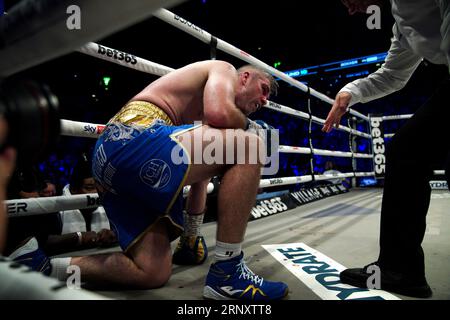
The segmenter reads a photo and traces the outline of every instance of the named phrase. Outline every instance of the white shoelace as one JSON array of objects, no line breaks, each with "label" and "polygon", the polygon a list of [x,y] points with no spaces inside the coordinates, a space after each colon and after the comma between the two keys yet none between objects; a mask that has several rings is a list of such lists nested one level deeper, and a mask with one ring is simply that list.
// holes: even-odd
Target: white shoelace
[{"label": "white shoelace", "polygon": [[254,283],[260,286],[263,284],[264,279],[261,277],[255,274],[249,269],[243,259],[238,265],[239,270],[240,268],[241,273],[239,277],[239,278],[243,278],[249,280]]}]

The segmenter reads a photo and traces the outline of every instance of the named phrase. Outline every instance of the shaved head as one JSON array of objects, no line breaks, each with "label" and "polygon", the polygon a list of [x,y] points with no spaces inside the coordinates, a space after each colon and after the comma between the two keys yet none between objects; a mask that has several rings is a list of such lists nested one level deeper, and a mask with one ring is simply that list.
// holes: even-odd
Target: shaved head
[{"label": "shaved head", "polygon": [[237,69],[238,74],[245,72],[247,72],[260,75],[260,76],[269,80],[270,84],[270,94],[273,95],[277,95],[278,90],[279,86],[273,76],[261,68],[256,66],[250,65],[245,65]]}]

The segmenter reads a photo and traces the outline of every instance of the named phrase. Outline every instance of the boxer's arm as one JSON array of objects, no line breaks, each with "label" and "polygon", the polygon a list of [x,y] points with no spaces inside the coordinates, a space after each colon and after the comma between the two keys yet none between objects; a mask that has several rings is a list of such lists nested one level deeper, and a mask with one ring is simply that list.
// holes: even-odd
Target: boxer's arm
[{"label": "boxer's arm", "polygon": [[349,106],[360,102],[365,103],[385,96],[399,90],[404,87],[422,60],[422,58],[411,51],[402,47],[394,31],[394,36],[384,64],[378,70],[367,77],[356,80],[348,84],[338,92],[349,92],[352,97]]},{"label": "boxer's arm", "polygon": [[225,62],[218,62],[213,65],[209,71],[207,80],[204,91],[204,119],[208,125],[218,128],[239,128],[244,129],[246,125],[246,116],[235,106],[235,88],[237,80],[237,73],[233,66]]}]

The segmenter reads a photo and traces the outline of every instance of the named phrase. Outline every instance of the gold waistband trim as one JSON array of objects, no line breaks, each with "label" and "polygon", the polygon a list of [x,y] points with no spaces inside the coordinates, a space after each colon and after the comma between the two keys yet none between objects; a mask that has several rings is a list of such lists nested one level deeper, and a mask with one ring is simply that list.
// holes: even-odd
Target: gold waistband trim
[{"label": "gold waistband trim", "polygon": [[166,113],[162,109],[155,105],[149,102],[143,101],[133,101],[126,104],[108,123],[119,122],[128,125],[134,124],[140,126],[147,127],[151,126],[156,119],[160,119],[166,122],[167,125],[174,125],[172,121]]}]

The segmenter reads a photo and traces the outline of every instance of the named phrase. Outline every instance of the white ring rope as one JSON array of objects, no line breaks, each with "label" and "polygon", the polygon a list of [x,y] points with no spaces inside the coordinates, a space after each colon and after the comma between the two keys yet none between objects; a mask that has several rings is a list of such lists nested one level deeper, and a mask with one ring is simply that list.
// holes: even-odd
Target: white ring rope
[{"label": "white ring rope", "polygon": [[360,177],[375,176],[375,172],[355,172],[355,177]]},{"label": "white ring rope", "polygon": [[155,75],[162,76],[167,74],[175,70],[166,66],[152,62],[136,56],[114,49],[92,42],[91,42],[76,50],[76,51],[110,62],[117,64],[139,71]]},{"label": "white ring rope", "polygon": [[[36,215],[52,213],[61,211],[78,209],[95,208],[100,205],[99,195],[96,193],[87,194],[66,196],[60,196],[9,200],[3,201],[7,208],[7,212],[10,217]],[[265,179],[260,180],[259,188],[263,188],[304,183],[313,181],[313,178],[310,174],[305,176],[296,176]],[[347,173],[319,175],[315,175],[315,180],[325,180],[341,178],[373,176],[375,172],[357,172],[355,173]],[[209,183],[207,189],[208,194],[212,193],[215,187],[213,183]],[[183,195],[186,196],[191,187],[186,185],[183,189]]]},{"label": "white ring rope", "polygon": [[38,214],[51,213],[67,210],[94,208],[99,206],[99,197],[97,193],[92,193],[90,194],[86,194],[66,196],[59,196],[35,198],[7,200],[3,202],[6,206],[9,217],[16,216],[22,216]]},{"label": "white ring rope", "polygon": [[317,181],[334,179],[339,178],[350,178],[355,177],[355,174],[351,173],[341,173],[339,174],[329,174],[315,175],[315,180]]},{"label": "white ring rope", "polygon": [[[103,131],[106,125],[97,124],[93,124],[84,122],[80,122],[69,120],[61,120],[61,135],[67,136],[80,137],[97,138]],[[317,149],[313,149],[313,154],[318,155],[340,157],[370,158],[373,158],[373,155],[367,154],[356,153],[337,151],[325,150]],[[281,153],[290,153],[307,154],[311,154],[311,149],[302,147],[280,145],[278,151]]]},{"label": "white ring rope", "polygon": [[[216,37],[217,43],[217,48],[229,54],[261,68],[273,75],[298,88],[304,92],[308,92],[308,88],[311,95],[321,100],[330,104],[334,104],[334,100],[296,80],[284,73],[272,67],[242,50]],[[209,44],[213,36],[211,34],[186,20],[165,9],[156,10],[153,15],[165,22],[191,35],[204,42]],[[350,109],[350,114],[361,118],[367,121],[370,121],[368,117],[360,113]]]},{"label": "white ring rope", "polygon": [[[329,156],[340,157],[344,157],[367,158],[373,158],[373,155],[369,154],[354,153],[348,152],[336,151],[317,149],[312,148],[312,153],[316,155]],[[301,147],[297,147],[281,145],[279,147],[279,152],[282,153],[290,153],[307,154],[311,154],[311,149],[309,148]]]},{"label": "white ring rope", "polygon": [[[303,112],[271,101],[268,102],[264,107],[278,112],[295,116],[308,121],[310,117],[308,113]],[[370,139],[372,138],[369,134],[355,130],[341,124],[337,130],[343,131],[362,137]],[[313,122],[320,124],[324,124],[325,120],[315,116],[312,117]]]},{"label": "white ring rope", "polygon": [[412,117],[414,115],[412,114],[405,114],[401,115],[397,115],[383,116],[382,119],[383,121],[392,120],[408,119]]},{"label": "white ring rope", "polygon": [[63,119],[60,121],[61,125],[61,135],[66,136],[78,137],[97,138],[103,131],[106,125],[94,124]]},{"label": "white ring rope", "polygon": [[[405,114],[403,115],[399,115],[383,116],[382,119],[384,121],[394,120],[407,119],[411,118],[414,115],[412,114]],[[387,133],[389,134],[384,134],[384,138],[391,138],[396,134],[394,133]]]}]

